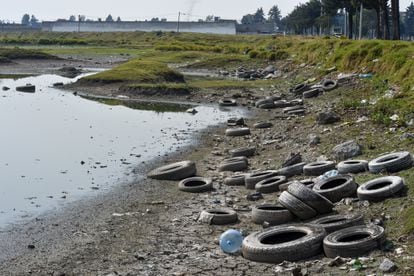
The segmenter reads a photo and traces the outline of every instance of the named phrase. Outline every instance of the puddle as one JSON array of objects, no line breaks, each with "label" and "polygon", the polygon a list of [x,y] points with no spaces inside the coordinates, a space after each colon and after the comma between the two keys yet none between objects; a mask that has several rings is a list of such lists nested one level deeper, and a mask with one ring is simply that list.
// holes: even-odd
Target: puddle
[{"label": "puddle", "polygon": [[[183,112],[188,106],[155,103],[147,104],[135,102],[122,102],[115,100],[92,101],[51,87],[53,83],[60,82],[66,83],[74,80],[54,75],[43,75],[15,80],[9,79],[0,79],[0,87],[7,86],[12,90],[0,92],[0,227],[10,223],[32,218],[42,212],[56,208],[84,196],[92,196],[108,190],[114,185],[131,181],[139,177],[132,172],[133,168],[142,163],[174,151],[193,142],[194,134],[209,126],[224,122],[227,118],[243,114],[241,110],[233,109],[229,112],[210,106],[196,106],[198,113],[194,115]],[[36,85],[36,94],[16,92],[15,87],[30,83]]]}]

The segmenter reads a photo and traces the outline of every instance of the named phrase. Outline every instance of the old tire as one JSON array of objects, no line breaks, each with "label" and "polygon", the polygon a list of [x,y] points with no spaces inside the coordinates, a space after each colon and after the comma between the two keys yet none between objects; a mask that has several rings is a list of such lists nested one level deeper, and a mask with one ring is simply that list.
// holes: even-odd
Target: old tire
[{"label": "old tire", "polygon": [[196,166],[194,162],[192,161],[180,161],[182,162],[178,162],[163,166],[155,169],[149,172],[147,176],[150,178],[154,179],[163,180],[181,180],[195,175],[196,173]]},{"label": "old tire", "polygon": [[291,106],[293,105],[289,102],[285,100],[277,100],[279,101],[275,101],[274,104],[275,108],[284,108],[290,106]]},{"label": "old tire", "polygon": [[323,174],[328,171],[335,169],[335,163],[332,161],[320,161],[318,162],[309,163],[303,167],[303,171],[304,175],[311,176],[319,176]]},{"label": "old tire", "polygon": [[279,197],[278,202],[283,206],[298,217],[303,220],[306,220],[316,216],[318,213],[314,209],[286,191],[284,191]]},{"label": "old tire", "polygon": [[337,168],[339,173],[342,174],[352,173],[355,174],[363,172],[366,172],[368,169],[368,161],[364,160],[348,160],[338,163]]},{"label": "old tire", "polygon": [[209,224],[218,225],[223,225],[230,224],[234,223],[238,221],[238,217],[236,212],[233,210],[221,208],[217,209],[215,209],[205,210],[201,212],[200,217],[205,217],[209,218]]},{"label": "old tire", "polygon": [[374,225],[368,226],[354,226],[336,231],[326,236],[323,242],[324,251],[326,256],[330,258],[334,258],[338,256],[343,257],[354,257],[363,256],[376,249],[380,249],[385,240],[385,235],[384,230],[381,226]]},{"label": "old tire", "polygon": [[300,180],[299,182],[304,185],[310,189],[312,189],[315,184],[316,184],[316,180],[314,179],[303,179],[305,180]]},{"label": "old tire", "polygon": [[253,127],[259,129],[269,128],[272,127],[273,124],[269,122],[258,122],[254,124]]},{"label": "old tire", "polygon": [[268,170],[266,171],[261,171],[248,174],[245,178],[245,185],[247,189],[251,189],[254,190],[257,183],[267,178],[274,177],[272,176],[277,176],[277,171],[272,170]]},{"label": "old tire", "polygon": [[271,226],[284,224],[294,220],[294,215],[288,210],[281,205],[271,204],[264,204],[262,205],[254,206],[252,209],[252,219],[254,223],[263,225],[262,224],[265,222],[269,223]]},{"label": "old tire", "polygon": [[325,229],[328,234],[342,229],[347,228],[354,226],[360,225],[364,225],[364,220],[363,215],[359,214],[334,214],[336,215],[331,215],[322,217],[309,222],[309,223],[321,225]]},{"label": "old tire", "polygon": [[324,214],[332,212],[333,205],[331,201],[319,194],[310,189],[303,184],[299,183],[293,183],[288,186],[288,192],[321,214]]},{"label": "old tire", "polygon": [[297,261],[309,258],[319,254],[322,248],[322,241],[326,234],[325,230],[320,226],[308,224],[301,224],[299,225],[282,225],[273,227],[257,232],[251,234],[243,240],[242,249],[243,257],[252,261],[270,263],[280,263],[284,261]]},{"label": "old tire", "polygon": [[384,200],[385,199],[394,196],[403,190],[405,186],[404,182],[402,178],[398,176],[387,176],[374,179],[363,184],[358,187],[357,192],[358,198],[361,200],[366,200],[375,202]]},{"label": "old tire", "polygon": [[237,104],[236,100],[231,98],[225,98],[221,100],[220,99],[219,104],[221,106],[236,106]]},{"label": "old tire", "polygon": [[306,83],[302,83],[297,85],[291,89],[291,92],[295,94],[301,94],[309,88],[309,87]]},{"label": "old tire", "polygon": [[413,164],[413,160],[411,154],[407,151],[403,151],[401,152],[391,153],[379,157],[372,160],[368,163],[369,171],[373,173],[387,172],[392,173],[411,168]]},{"label": "old tire", "polygon": [[343,198],[350,197],[355,195],[357,189],[357,185],[354,180],[354,178],[350,175],[337,175],[339,176],[332,177],[322,180],[318,182],[314,185],[313,190],[318,193],[325,197],[334,203],[339,201]]},{"label": "old tire", "polygon": [[229,151],[231,157],[237,157],[241,156],[250,157],[255,155],[256,151],[256,147],[245,147],[247,148],[242,148],[234,149]]},{"label": "old tire", "polygon": [[266,103],[259,105],[258,108],[263,109],[271,109],[275,108],[275,104],[273,103]]},{"label": "old tire", "polygon": [[244,186],[245,184],[245,175],[243,174],[239,174],[241,175],[235,175],[228,177],[227,176],[224,180],[224,184],[228,186]]},{"label": "old tire", "polygon": [[232,136],[230,137],[239,136],[243,136],[250,135],[250,129],[246,127],[241,127],[243,128],[231,128],[226,130],[225,132],[226,136]]},{"label": "old tire", "polygon": [[337,88],[338,84],[339,83],[335,80],[333,80],[327,79],[322,82],[322,88],[326,91],[330,91],[336,88]]},{"label": "old tire", "polygon": [[277,171],[279,175],[283,175],[287,177],[289,177],[303,174],[303,169],[306,164],[307,163],[304,162],[296,164],[290,166],[284,167],[278,170]]},{"label": "old tire", "polygon": [[226,159],[221,162],[219,166],[219,171],[232,171],[230,172],[242,171],[248,168],[248,162],[246,157],[242,156],[239,157],[234,157]]},{"label": "old tire", "polygon": [[255,102],[255,107],[260,107],[261,105],[268,104],[273,104],[274,102],[274,100],[270,98],[267,98],[263,99],[259,99],[259,100]]},{"label": "old tire", "polygon": [[194,193],[198,193],[205,192],[213,189],[212,178],[196,177],[190,177],[192,178],[187,178],[179,182],[178,186],[181,191]]},{"label": "old tire", "polygon": [[279,185],[285,183],[287,179],[286,178],[285,176],[272,176],[274,177],[267,178],[257,183],[256,182],[255,188],[257,192],[264,193],[271,193],[279,191]]},{"label": "old tire", "polygon": [[314,88],[309,90],[308,90],[303,93],[303,98],[311,98],[319,96],[319,95],[321,92],[319,88]]},{"label": "old tire", "polygon": [[303,110],[303,106],[299,105],[294,105],[296,106],[292,106],[284,108],[283,109],[282,111],[285,113],[287,113],[298,110]]}]

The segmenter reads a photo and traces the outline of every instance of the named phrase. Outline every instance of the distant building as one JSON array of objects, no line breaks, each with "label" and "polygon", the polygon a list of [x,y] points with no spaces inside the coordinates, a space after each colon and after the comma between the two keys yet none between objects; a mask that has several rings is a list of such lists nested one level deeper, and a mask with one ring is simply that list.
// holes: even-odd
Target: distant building
[{"label": "distant building", "polygon": [[123,32],[142,31],[147,32],[158,31],[171,32],[173,31],[186,32],[220,34],[236,34],[236,20],[220,20],[213,22],[172,22],[161,20],[155,21],[128,21],[116,22],[94,21],[87,22],[53,21],[44,21],[42,24],[42,31],[55,32]]}]

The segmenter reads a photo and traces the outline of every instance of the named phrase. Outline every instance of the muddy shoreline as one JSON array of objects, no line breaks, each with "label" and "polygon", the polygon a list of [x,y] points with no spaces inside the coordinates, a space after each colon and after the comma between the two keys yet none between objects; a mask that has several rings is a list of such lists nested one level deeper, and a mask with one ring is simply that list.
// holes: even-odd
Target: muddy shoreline
[{"label": "muddy shoreline", "polygon": [[[16,226],[0,233],[0,271],[5,275],[289,275],[311,275],[320,274],[339,275],[344,274],[357,275],[362,272],[354,270],[349,258],[339,265],[322,255],[303,261],[278,265],[257,263],[246,260],[240,254],[230,255],[222,253],[217,243],[220,234],[231,227],[247,233],[262,229],[261,225],[251,223],[251,207],[258,204],[276,202],[279,193],[264,195],[264,199],[253,203],[245,197],[252,192],[242,187],[231,187],[223,185],[223,179],[231,173],[218,172],[218,163],[228,156],[228,151],[238,147],[257,146],[257,155],[249,159],[249,171],[280,168],[282,162],[293,152],[300,152],[304,160],[313,161],[325,154],[329,154],[333,145],[352,138],[362,142],[365,134],[359,132],[352,137],[347,137],[345,131],[349,124],[338,123],[332,126],[323,126],[316,124],[314,114],[322,109],[334,106],[338,97],[332,99],[328,93],[317,99],[305,101],[306,113],[301,116],[287,116],[280,111],[255,110],[246,121],[250,128],[256,121],[270,121],[274,125],[268,129],[252,129],[251,136],[231,138],[224,135],[225,125],[212,127],[196,135],[198,142],[166,158],[158,158],[140,170],[143,175],[150,169],[159,165],[181,160],[192,160],[196,162],[199,175],[212,177],[215,190],[201,194],[180,193],[176,182],[141,179],[133,183],[125,183],[115,188],[110,193],[100,195],[93,199],[81,200],[59,212],[53,212],[25,224]],[[214,207],[225,207],[237,210],[240,221],[233,225],[219,226],[202,224],[197,221],[200,211]],[[380,203],[371,211],[369,206],[361,206],[356,203],[349,205],[339,203],[334,209],[343,213],[357,211],[366,215],[365,221],[373,220],[382,211]],[[375,251],[365,259],[366,266],[363,271],[367,274],[376,273],[379,265],[385,256],[391,256],[389,252]],[[238,98],[238,103],[249,106],[258,98],[275,94],[275,90],[252,90]],[[208,92],[178,100],[194,102],[216,102],[223,95]],[[355,123],[358,128],[379,136],[384,130],[365,122]],[[309,145],[309,133],[319,135],[323,144]],[[110,96],[117,91],[115,86],[99,90],[100,95]],[[97,87],[83,88],[78,86],[75,91],[92,93]],[[278,86],[280,90],[288,91],[288,79]],[[354,114],[341,114],[345,120],[355,120]],[[400,269],[401,274],[410,274],[410,267]],[[240,91],[225,91],[229,95],[240,94]],[[157,95],[145,99],[157,101]]]}]

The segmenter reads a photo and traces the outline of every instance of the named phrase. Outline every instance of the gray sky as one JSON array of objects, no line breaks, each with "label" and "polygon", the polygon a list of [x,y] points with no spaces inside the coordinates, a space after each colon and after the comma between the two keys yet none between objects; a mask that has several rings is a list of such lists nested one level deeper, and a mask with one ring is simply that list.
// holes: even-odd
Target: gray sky
[{"label": "gray sky", "polygon": [[[228,19],[236,19],[240,20],[242,16],[248,13],[254,13],[258,7],[263,7],[266,14],[272,5],[277,4],[281,10],[283,15],[287,14],[299,3],[306,3],[306,0],[197,0],[73,0],[69,1],[49,0],[13,0],[9,1],[3,0],[3,6],[0,10],[0,19],[4,19],[12,21],[20,22],[21,18],[24,13],[34,14],[38,19],[47,20],[54,20],[58,18],[68,18],[71,14],[76,15],[81,14],[86,16],[91,19],[96,19],[101,16],[104,20],[109,13],[115,18],[119,16],[124,20],[140,20],[149,19],[153,17],[166,18],[170,20],[176,20],[178,11],[195,15],[191,17],[184,15],[183,20],[189,19],[194,20],[205,17],[211,14]],[[411,0],[400,0],[400,7],[403,11],[408,6]]]}]

